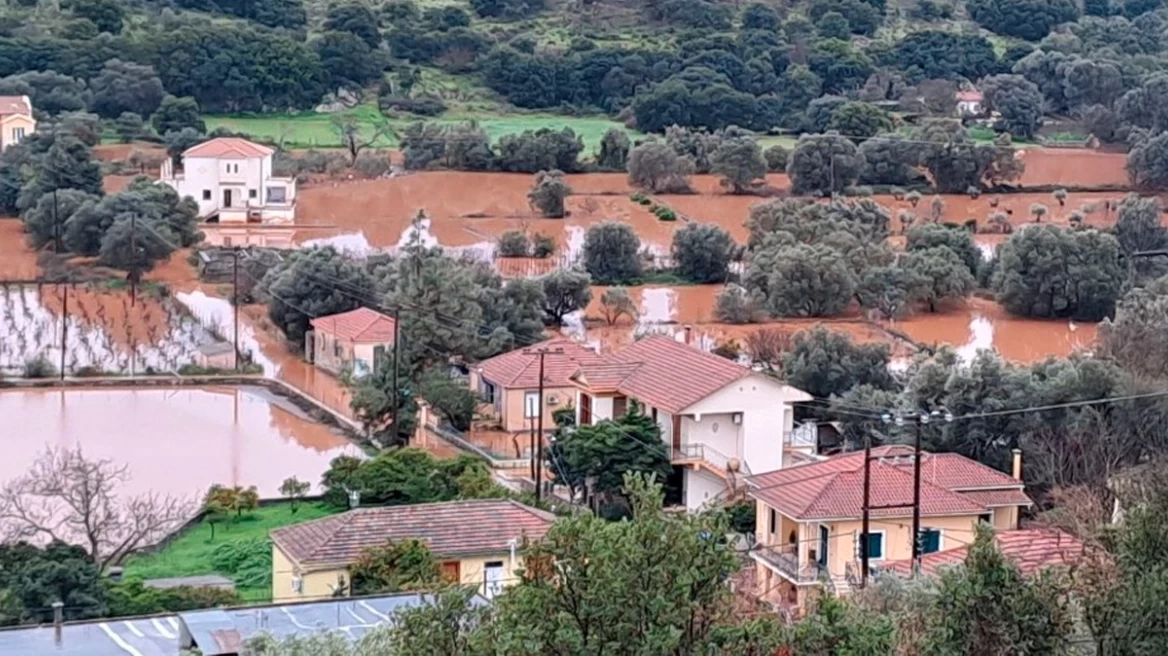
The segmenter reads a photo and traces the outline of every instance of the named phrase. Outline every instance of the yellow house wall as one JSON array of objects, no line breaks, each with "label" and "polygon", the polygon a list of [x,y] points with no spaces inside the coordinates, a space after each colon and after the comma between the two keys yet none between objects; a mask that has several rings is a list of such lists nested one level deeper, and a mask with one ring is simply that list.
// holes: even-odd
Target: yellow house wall
[{"label": "yellow house wall", "polygon": [[[858,551],[857,539],[862,529],[862,521],[829,522],[829,570],[832,576],[844,576],[847,562],[856,562]],[[912,517],[870,520],[870,532],[884,531],[884,551],[883,558],[871,561],[878,564],[883,561],[902,560],[911,558]],[[978,519],[976,515],[942,517],[921,517],[921,529],[938,529],[942,532],[940,550],[971,544],[974,537],[974,527]],[[818,523],[811,522],[815,526],[813,535],[818,536]]]},{"label": "yellow house wall", "polygon": [[349,575],[346,568],[338,568],[309,571],[302,574],[302,585],[300,593],[292,590],[292,580],[299,568],[274,544],[272,548],[273,558],[272,594],[273,602],[316,600],[332,597],[333,587],[337,585],[338,576],[343,576],[346,584],[349,580]]},{"label": "yellow house wall", "polygon": [[993,511],[993,526],[995,531],[999,532],[1018,528],[1018,521],[1019,509],[1016,505],[1007,507],[995,508]]},{"label": "yellow house wall", "polygon": [[[339,576],[343,576],[345,581],[349,582],[349,574],[347,568],[338,568],[315,570],[302,573],[302,591],[298,593],[292,590],[292,578],[299,568],[274,544],[272,548],[273,562],[272,591],[273,602],[303,601],[331,597]],[[501,561],[504,565],[504,585],[509,586],[517,582],[522,564],[522,560],[518,558],[512,566],[509,551],[493,555],[460,559],[460,582],[465,585],[473,585],[481,594],[484,590],[485,567],[488,562]],[[436,558],[441,562],[452,560],[440,557]]]},{"label": "yellow house wall", "polygon": [[[504,398],[502,406],[502,420],[506,431],[514,432],[530,430],[528,420],[524,416],[524,397],[528,390],[520,389],[507,389],[502,391]],[[544,387],[544,428],[546,432],[555,428],[553,415],[556,410],[569,406],[575,395],[575,388],[558,388]],[[553,406],[550,401],[553,397],[559,402]],[[535,422],[535,417],[529,421]],[[532,389],[533,393],[538,389]]]}]

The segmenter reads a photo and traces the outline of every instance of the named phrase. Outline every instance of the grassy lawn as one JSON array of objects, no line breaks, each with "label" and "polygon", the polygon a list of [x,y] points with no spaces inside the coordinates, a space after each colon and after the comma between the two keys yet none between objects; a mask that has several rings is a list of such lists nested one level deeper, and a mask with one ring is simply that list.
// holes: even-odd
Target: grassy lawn
[{"label": "grassy lawn", "polygon": [[[320,148],[337,147],[341,145],[331,123],[331,115],[307,112],[296,114],[270,114],[259,116],[204,116],[208,129],[223,127],[259,138],[279,141],[283,137],[286,146],[296,148]],[[493,142],[501,136],[545,127],[559,129],[567,126],[582,137],[589,152],[596,150],[605,131],[613,127],[624,129],[623,125],[604,116],[582,117],[565,116],[545,113],[503,114],[467,111],[450,112],[431,120],[442,123],[454,123],[472,120],[477,121],[487,132]],[[367,134],[371,134],[375,123],[379,118],[379,112],[373,106],[359,106],[344,113],[367,126]],[[396,130],[420,119],[390,119],[389,123]],[[396,139],[391,135],[378,141],[379,147],[396,147]],[[635,137],[638,133],[630,132],[630,136]]]},{"label": "grassy lawn", "polygon": [[[238,520],[229,520],[215,524],[215,539],[210,541],[211,527],[204,522],[197,524],[174,540],[158,553],[134,556],[124,563],[124,572],[127,577],[152,578],[164,578],[211,574],[217,573],[212,564],[212,553],[216,547],[233,542],[259,538],[266,539],[271,529],[322,517],[337,512],[330,506],[312,502],[302,504],[295,514],[287,503],[264,506]],[[242,587],[238,590],[245,599],[262,598],[270,593],[270,589],[250,589]]]}]

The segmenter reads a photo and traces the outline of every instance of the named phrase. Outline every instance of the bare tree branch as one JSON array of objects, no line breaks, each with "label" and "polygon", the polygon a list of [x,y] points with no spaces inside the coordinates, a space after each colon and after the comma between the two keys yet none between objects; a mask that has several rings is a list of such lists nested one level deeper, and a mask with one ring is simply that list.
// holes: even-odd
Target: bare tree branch
[{"label": "bare tree branch", "polygon": [[128,467],[108,460],[88,460],[79,450],[49,448],[36,460],[25,475],[15,479],[0,489],[0,537],[6,540],[48,541],[55,540],[81,545],[102,569],[117,564],[134,550],[154,543],[176,529],[197,511],[197,502],[153,493],[123,499],[118,493],[120,486],[129,479]]}]

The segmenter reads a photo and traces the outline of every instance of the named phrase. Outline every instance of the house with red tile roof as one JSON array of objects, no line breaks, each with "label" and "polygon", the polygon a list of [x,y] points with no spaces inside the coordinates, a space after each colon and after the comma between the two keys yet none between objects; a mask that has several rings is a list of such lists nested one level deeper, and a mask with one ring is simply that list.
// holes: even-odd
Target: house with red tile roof
[{"label": "house with red tile roof", "polygon": [[811,400],[811,396],[764,374],[661,334],[638,340],[626,348],[593,362],[581,365],[571,378],[577,389],[575,403],[578,426],[623,416],[634,401],[658,423],[675,465],[683,467],[683,495],[687,509],[697,509],[724,497],[740,486],[743,475],[782,468],[785,447],[790,444],[794,423],[793,403]]},{"label": "house with red tile roof", "polygon": [[[1038,527],[995,532],[994,538],[995,546],[1002,555],[1017,566],[1023,575],[1030,576],[1049,568],[1062,569],[1071,568],[1080,562],[1084,554],[1084,545],[1078,539],[1059,529],[1051,527]],[[944,568],[963,565],[968,552],[969,544],[962,544],[925,555],[920,559],[919,573],[926,576],[935,576]],[[906,577],[910,576],[913,570],[911,558],[881,564],[876,569],[878,576],[891,574]]]},{"label": "house with red tile roof", "polygon": [[406,505],[358,508],[347,512],[272,530],[272,599],[277,602],[316,599],[349,594],[351,590],[350,566],[369,548],[409,539],[421,541],[439,559],[442,575],[449,581],[478,587],[479,592],[489,598],[516,581],[523,565],[519,550],[524,541],[542,538],[556,520],[553,514],[506,499],[489,499]]},{"label": "house with red tile roof", "polygon": [[[178,195],[194,199],[198,205],[200,218],[210,223],[243,224],[290,224],[294,218],[296,183],[294,178],[275,176],[273,172],[273,149],[241,138],[233,137],[220,137],[206,141],[182,152],[182,170],[177,170],[169,159],[162,164],[161,182],[175,189]],[[225,246],[244,245],[224,242]]]},{"label": "house with red tile roof", "polygon": [[310,323],[312,328],[306,341],[306,348],[310,359],[316,366],[338,375],[346,371],[358,376],[372,373],[378,359],[378,353],[383,350],[392,350],[394,342],[395,320],[391,317],[367,308],[362,307],[351,311],[314,318]]},{"label": "house with red tile roof", "polygon": [[10,146],[18,143],[35,132],[36,124],[30,99],[26,94],[21,96],[0,96],[0,152]]},{"label": "house with red tile roof", "polygon": [[597,364],[603,359],[596,351],[567,338],[554,338],[529,347],[520,348],[483,361],[470,370],[470,387],[485,401],[481,414],[497,419],[506,432],[528,432],[538,425],[540,351],[544,351],[543,362],[543,425],[546,433],[554,429],[553,412],[573,405],[576,389],[570,377],[582,366]]},{"label": "house with red tile roof", "polygon": [[[751,552],[758,581],[774,603],[804,608],[808,599],[826,588],[845,595],[860,570],[859,557],[862,534],[864,452],[852,452],[747,478],[748,493],[756,502],[756,548]],[[1018,529],[1020,509],[1032,505],[1021,482],[1021,452],[1016,452],[1012,476],[953,453],[923,453],[921,463],[921,541],[923,554],[929,555],[971,544],[979,522],[989,523],[998,532]],[[872,569],[880,569],[880,564],[912,558],[912,501],[914,497],[914,449],[901,444],[873,448],[870,465],[868,550]]]}]

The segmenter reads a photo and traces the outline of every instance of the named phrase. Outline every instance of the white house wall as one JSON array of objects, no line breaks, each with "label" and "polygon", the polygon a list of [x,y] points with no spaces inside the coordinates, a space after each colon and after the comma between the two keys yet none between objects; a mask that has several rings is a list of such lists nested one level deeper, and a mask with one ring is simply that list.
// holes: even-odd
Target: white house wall
[{"label": "white house wall", "polygon": [[[685,415],[701,416],[703,426],[707,416],[741,413],[742,419],[735,436],[737,450],[722,451],[728,456],[742,457],[752,474],[781,469],[783,461],[783,435],[793,427],[793,416],[788,403],[809,400],[810,395],[760,374],[752,374],[730,384],[685,409]],[[728,445],[727,438],[721,438],[716,444]],[[723,434],[722,421],[719,421],[719,434]],[[707,426],[712,429],[712,420]]]},{"label": "white house wall", "polygon": [[693,511],[700,510],[711,499],[726,490],[726,482],[717,476],[704,470],[686,467],[683,477],[683,489],[684,499],[687,510]]},{"label": "white house wall", "polygon": [[743,441],[742,426],[733,422],[734,413],[701,414],[700,420],[696,417],[682,416],[682,444],[701,443],[713,449],[714,453],[708,454],[706,459],[720,466],[724,466],[717,456],[729,458],[742,458]]}]

